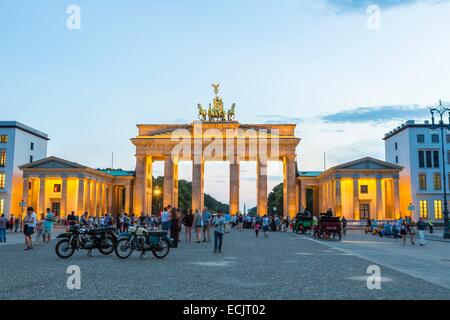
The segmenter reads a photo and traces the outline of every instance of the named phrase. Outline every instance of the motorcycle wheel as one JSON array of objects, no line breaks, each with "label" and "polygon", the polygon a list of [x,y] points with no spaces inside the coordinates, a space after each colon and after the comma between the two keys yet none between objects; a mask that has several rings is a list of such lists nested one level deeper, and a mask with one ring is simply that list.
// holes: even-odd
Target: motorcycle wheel
[{"label": "motorcycle wheel", "polygon": [[61,258],[66,259],[70,257],[74,254],[75,248],[72,247],[69,242],[69,239],[62,239],[56,244],[55,249],[56,254]]},{"label": "motorcycle wheel", "polygon": [[98,248],[99,252],[105,255],[110,255],[114,250],[114,241],[112,237],[108,235],[105,240],[105,241],[102,246]]},{"label": "motorcycle wheel", "polygon": [[128,258],[132,253],[134,249],[133,248],[132,244],[128,241],[130,240],[125,238],[120,240],[116,243],[115,250],[115,252],[118,257],[122,259]]},{"label": "motorcycle wheel", "polygon": [[167,256],[170,250],[170,245],[168,240],[164,239],[161,242],[159,250],[152,250],[153,255],[157,258],[160,259],[161,259]]}]

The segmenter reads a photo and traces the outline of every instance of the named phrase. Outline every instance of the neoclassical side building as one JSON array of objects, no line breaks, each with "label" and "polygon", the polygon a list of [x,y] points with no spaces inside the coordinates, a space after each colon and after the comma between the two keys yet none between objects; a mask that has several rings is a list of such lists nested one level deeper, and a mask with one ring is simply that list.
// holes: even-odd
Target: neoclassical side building
[{"label": "neoclassical side building", "polygon": [[404,168],[398,165],[372,158],[366,157],[330,168],[324,172],[299,172],[300,205],[316,214],[325,213],[330,207],[337,216],[345,216],[348,220],[385,219],[398,219],[402,213],[403,217],[407,212],[400,212],[399,172]]}]

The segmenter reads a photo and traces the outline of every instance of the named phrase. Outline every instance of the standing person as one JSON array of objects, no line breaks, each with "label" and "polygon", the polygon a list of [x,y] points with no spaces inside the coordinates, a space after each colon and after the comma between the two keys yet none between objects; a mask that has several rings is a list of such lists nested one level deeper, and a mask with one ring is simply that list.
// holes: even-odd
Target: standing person
[{"label": "standing person", "polygon": [[[80,220],[80,224],[83,226],[87,226],[89,225],[89,221],[88,212],[84,212],[84,213],[81,218]],[[48,208],[47,210],[49,210]]]},{"label": "standing person", "polygon": [[174,247],[176,248],[178,247],[179,237],[180,226],[179,217],[179,213],[178,209],[174,208],[172,208],[171,213],[170,233],[170,237],[174,240]]},{"label": "standing person", "polygon": [[226,224],[225,225],[225,233],[229,233],[231,228],[231,215],[227,212],[224,216]]},{"label": "standing person", "polygon": [[121,221],[122,218],[121,215],[117,215],[116,220],[116,228],[119,233],[122,232],[122,228]]},{"label": "standing person", "polygon": [[26,246],[25,250],[28,250],[33,249],[32,234],[33,236],[34,232],[37,222],[37,216],[32,207],[27,208],[27,215],[24,222],[25,228],[24,226],[25,240]]},{"label": "standing person", "polygon": [[262,225],[263,229],[264,237],[268,238],[269,226],[270,222],[268,217],[266,216],[268,215],[264,215],[262,219]]},{"label": "standing person", "polygon": [[44,219],[43,228],[44,229],[43,234],[44,242],[47,244],[49,244],[51,240],[51,235],[53,228],[53,224],[55,221],[55,216],[52,211],[48,208],[46,210],[46,215]]},{"label": "standing person", "polygon": [[347,221],[345,217],[343,215],[342,217],[342,221],[341,219],[343,233],[344,237],[346,235],[347,225]]},{"label": "standing person", "polygon": [[424,233],[426,229],[426,225],[422,218],[420,218],[417,226],[418,232],[419,241],[419,245],[422,246],[425,244],[425,238]]},{"label": "standing person", "polygon": [[412,245],[415,245],[416,228],[415,225],[414,220],[413,222],[410,218],[410,222],[407,226],[408,230],[408,232],[410,235],[410,240]]},{"label": "standing person", "polygon": [[14,231],[15,233],[19,230],[21,217],[20,216],[16,219],[15,220],[14,227]]},{"label": "standing person", "polygon": [[430,234],[433,234],[434,231],[433,228],[434,230],[433,225],[433,220],[430,218],[428,221],[429,230]]},{"label": "standing person", "polygon": [[9,230],[12,232],[15,222],[16,218],[15,220],[14,214],[13,216],[12,214],[9,222],[9,226],[8,224],[9,228]]},{"label": "standing person", "polygon": [[259,235],[259,231],[261,226],[260,220],[258,215],[257,218],[255,220],[255,226],[254,228],[256,237],[257,239]]},{"label": "standing person", "polygon": [[0,243],[6,242],[7,224],[8,220],[3,213],[0,218]]},{"label": "standing person", "polygon": [[165,208],[164,206],[163,211],[161,214],[161,229],[167,231],[169,230],[170,224],[170,215],[166,206]]},{"label": "standing person", "polygon": [[210,242],[211,240],[210,228],[211,222],[211,214],[206,206],[203,211],[202,217],[203,221],[203,242]]},{"label": "standing person", "polygon": [[67,219],[69,226],[73,226],[77,224],[78,220],[78,217],[76,217],[74,211],[72,211],[68,217],[67,218]]},{"label": "standing person", "polygon": [[185,238],[186,242],[191,242],[192,234],[192,230],[194,219],[191,209],[187,209],[183,218],[183,224],[185,228]]},{"label": "standing person", "polygon": [[[34,241],[38,242],[41,237],[42,235],[43,237],[43,226],[44,214],[41,214],[40,219],[37,221],[35,229],[37,233],[36,236],[36,240]],[[42,237],[43,243],[44,241]]]},{"label": "standing person", "polygon": [[239,214],[237,218],[238,220],[238,227],[239,231],[242,231],[243,229],[243,218],[242,214]]},{"label": "standing person", "polygon": [[405,245],[406,243],[407,227],[406,221],[402,221],[401,225],[400,226],[400,232],[403,242],[402,244]]},{"label": "standing person", "polygon": [[198,209],[195,209],[194,221],[194,225],[196,234],[196,242],[199,243],[201,242],[201,232],[203,225],[203,221],[202,216],[199,211]]},{"label": "standing person", "polygon": [[222,211],[218,209],[217,216],[214,220],[214,228],[215,226],[214,235],[214,253],[221,253],[222,251],[223,238],[224,232],[225,220],[223,216],[222,215]]}]

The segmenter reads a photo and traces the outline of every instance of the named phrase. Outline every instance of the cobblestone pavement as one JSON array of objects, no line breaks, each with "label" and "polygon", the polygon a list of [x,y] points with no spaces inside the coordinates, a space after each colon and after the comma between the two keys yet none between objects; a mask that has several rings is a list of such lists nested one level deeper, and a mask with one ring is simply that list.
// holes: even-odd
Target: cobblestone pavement
[{"label": "cobblestone pavement", "polygon": [[[349,253],[311,240],[306,236],[298,236],[291,233],[270,233],[269,239],[256,239],[252,231],[234,231],[230,234],[226,234],[224,240],[224,253],[217,255],[212,254],[212,243],[189,243],[181,242],[178,249],[173,249],[165,259],[159,260],[150,255],[141,260],[136,252],[126,260],[119,259],[114,255],[104,256],[96,252],[93,258],[87,257],[85,251],[76,252],[72,258],[65,260],[58,258],[54,252],[55,241],[49,245],[36,245],[35,250],[25,251],[20,243],[0,247],[2,270],[0,274],[0,299],[228,299],[232,300],[249,299],[450,299],[450,290],[443,287],[386,267],[380,264],[382,279],[381,290],[369,290],[366,285],[367,267],[374,263]],[[67,277],[66,271],[69,265],[78,265],[81,269],[81,290],[69,290],[66,285]],[[430,267],[430,273],[441,271]]]}]

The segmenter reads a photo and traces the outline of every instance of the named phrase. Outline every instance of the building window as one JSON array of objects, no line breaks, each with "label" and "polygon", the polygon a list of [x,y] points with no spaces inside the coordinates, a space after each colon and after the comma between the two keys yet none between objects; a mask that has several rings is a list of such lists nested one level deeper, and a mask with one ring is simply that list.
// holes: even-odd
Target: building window
[{"label": "building window", "polygon": [[54,184],[53,191],[55,193],[60,193],[61,191],[61,184]]},{"label": "building window", "polygon": [[426,174],[419,174],[419,189],[421,190],[425,190],[427,189]]},{"label": "building window", "polygon": [[396,165],[397,164],[399,163],[399,159],[397,155],[395,158]]},{"label": "building window", "polygon": [[396,141],[395,146],[395,150],[398,150],[398,143]]},{"label": "building window", "polygon": [[432,166],[432,159],[431,155],[432,155],[431,151],[427,151],[425,152],[426,158],[426,166],[427,168],[431,168]]},{"label": "building window", "polygon": [[30,163],[34,162],[33,161],[33,156],[30,156]]},{"label": "building window", "polygon": [[0,215],[4,214],[4,199],[0,199]]},{"label": "building window", "polygon": [[425,136],[422,134],[418,134],[417,137],[417,143],[424,143],[425,141]]},{"label": "building window", "polygon": [[442,201],[440,200],[435,200],[434,203],[434,211],[435,219],[441,219],[443,218],[442,207]]},{"label": "building window", "polygon": [[0,167],[5,167],[6,165],[6,152],[2,151],[1,153],[0,151]]},{"label": "building window", "polygon": [[0,135],[0,143],[7,143],[8,141],[8,135]]},{"label": "building window", "polygon": [[434,185],[434,190],[441,190],[441,175],[440,173],[436,173],[433,175],[434,179],[433,177]]},{"label": "building window", "polygon": [[427,201],[425,200],[420,200],[419,205],[420,203],[420,217],[426,219],[428,218]]},{"label": "building window", "polygon": [[32,141],[30,144],[30,150],[34,150],[34,144]]},{"label": "building window", "polygon": [[368,185],[361,185],[360,188],[360,193],[363,194],[368,194]]},{"label": "building window", "polygon": [[447,134],[446,137],[446,142],[449,143],[450,143],[450,134]]},{"label": "building window", "polygon": [[439,168],[439,151],[433,151],[433,167],[435,168]]},{"label": "building window", "polygon": [[450,164],[450,151],[447,151],[447,163]]},{"label": "building window", "polygon": [[419,151],[419,168],[424,168],[425,166],[425,162],[424,151]]},{"label": "building window", "polygon": [[0,173],[0,189],[4,189],[5,187],[6,176],[5,173]]},{"label": "building window", "polygon": [[432,134],[431,137],[432,143],[439,143],[439,135],[437,134]]}]

